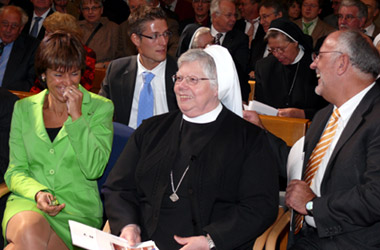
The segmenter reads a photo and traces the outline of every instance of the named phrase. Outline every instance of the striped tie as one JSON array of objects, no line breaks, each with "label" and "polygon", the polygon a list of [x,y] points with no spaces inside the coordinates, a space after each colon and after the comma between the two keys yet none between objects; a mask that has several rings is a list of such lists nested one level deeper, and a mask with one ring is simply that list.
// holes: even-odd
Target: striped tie
[{"label": "striped tie", "polygon": [[[305,171],[303,180],[310,186],[321,163],[335,135],[337,126],[338,126],[338,122],[340,115],[338,109],[335,109],[328,122],[327,126],[324,131],[318,143],[314,149],[312,153],[306,166],[306,170]],[[297,213],[295,217],[295,229],[294,233],[297,234],[301,230],[304,218],[303,215]]]}]

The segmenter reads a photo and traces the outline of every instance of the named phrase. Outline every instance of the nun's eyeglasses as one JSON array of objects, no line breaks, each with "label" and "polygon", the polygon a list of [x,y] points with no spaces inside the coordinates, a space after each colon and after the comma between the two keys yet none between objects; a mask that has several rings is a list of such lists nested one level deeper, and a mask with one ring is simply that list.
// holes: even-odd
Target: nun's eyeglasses
[{"label": "nun's eyeglasses", "polygon": [[283,54],[288,47],[291,43],[290,41],[285,47],[272,48],[268,48],[268,52],[272,53],[273,54]]},{"label": "nun's eyeglasses", "polygon": [[179,83],[183,81],[184,80],[186,80],[186,83],[189,85],[193,86],[197,85],[200,80],[215,80],[212,78],[199,78],[196,76],[190,75],[188,76],[174,75],[173,74],[172,79],[174,83]]}]

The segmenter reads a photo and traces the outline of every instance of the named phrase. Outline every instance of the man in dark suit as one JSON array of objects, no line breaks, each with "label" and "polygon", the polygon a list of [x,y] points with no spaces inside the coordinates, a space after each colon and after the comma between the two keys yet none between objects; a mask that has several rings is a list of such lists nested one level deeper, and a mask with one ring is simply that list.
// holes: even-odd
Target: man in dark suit
[{"label": "man in dark suit", "polygon": [[14,90],[29,91],[32,86],[33,86],[36,76],[34,68],[34,58],[35,52],[39,44],[38,40],[25,34],[21,34],[23,28],[28,19],[27,15],[20,7],[12,6],[6,6],[0,9],[0,39],[2,44],[4,45],[0,59],[0,86]]},{"label": "man in dark suit", "polygon": [[131,40],[137,48],[139,54],[136,56],[132,56],[115,60],[110,63],[99,94],[108,98],[114,102],[115,109],[114,114],[114,121],[128,125],[133,128],[137,128],[139,124],[138,119],[139,110],[146,104],[139,101],[149,101],[144,99],[140,100],[141,93],[143,93],[144,78],[144,74],[153,72],[154,76],[151,82],[154,100],[154,104],[153,115],[161,114],[178,108],[173,88],[174,84],[171,78],[177,71],[177,67],[175,61],[167,56],[167,46],[170,34],[167,24],[165,14],[162,9],[146,6],[140,6],[137,10],[133,12],[129,18],[129,32]]},{"label": "man in dark suit", "polygon": [[[293,218],[294,245],[291,249],[380,249],[380,239],[377,234],[380,230],[380,162],[380,118],[380,87],[375,81],[380,71],[380,56],[368,37],[359,31],[349,30],[331,33],[324,42],[311,67],[316,70],[319,80],[316,92],[328,101],[330,105],[318,112],[314,118],[305,138],[303,171],[302,180],[292,180],[287,188],[286,203],[296,214]],[[326,143],[325,148],[321,147],[322,142]]]},{"label": "man in dark suit", "polygon": [[33,12],[29,16],[29,20],[26,24],[24,28],[23,33],[28,34],[40,40],[44,39],[45,33],[45,29],[42,24],[46,17],[50,15],[55,12],[51,9],[52,5],[52,0],[30,0],[33,4],[34,8]]},{"label": "man in dark suit", "polygon": [[250,91],[250,87],[248,83],[248,75],[247,66],[249,58],[248,42],[248,38],[241,30],[233,29],[236,21],[236,8],[234,0],[212,0],[210,9],[212,26],[211,24],[211,33],[215,38],[215,42],[228,49],[234,61],[238,73],[242,95],[242,100],[247,102]]},{"label": "man in dark suit", "polygon": [[255,37],[257,33],[259,33],[263,32],[263,28],[261,24],[260,26],[259,9],[258,11],[259,2],[255,0],[240,0],[238,6],[242,18],[236,21],[235,26],[235,28],[244,32],[249,38],[249,48],[251,48],[251,43],[252,41]]}]

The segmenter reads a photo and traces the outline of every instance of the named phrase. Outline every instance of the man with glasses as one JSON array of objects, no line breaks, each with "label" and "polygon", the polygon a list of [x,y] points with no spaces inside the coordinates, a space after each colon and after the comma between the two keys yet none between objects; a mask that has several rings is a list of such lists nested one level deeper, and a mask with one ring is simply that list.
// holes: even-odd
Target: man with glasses
[{"label": "man with glasses", "polygon": [[302,14],[302,18],[295,21],[295,22],[303,31],[307,35],[312,36],[313,42],[314,47],[317,41],[320,37],[326,36],[331,32],[335,31],[335,28],[322,21],[318,16],[322,11],[321,5],[323,0],[304,0],[302,4],[301,12]]},{"label": "man with glasses", "polygon": [[290,250],[339,249],[359,249],[363,250],[378,249],[380,245],[378,234],[380,230],[380,198],[379,194],[380,186],[380,136],[379,132],[380,122],[380,89],[376,79],[380,72],[380,59],[379,54],[368,37],[358,30],[348,30],[331,33],[325,40],[317,56],[310,67],[315,70],[319,80],[315,91],[331,104],[316,114],[311,125],[306,134],[304,146],[304,160],[301,180],[292,180],[287,188],[286,203],[294,211],[292,230],[291,234],[294,238],[294,243]]},{"label": "man with glasses", "polygon": [[250,91],[250,87],[248,83],[248,74],[247,67],[249,58],[248,41],[248,37],[241,31],[233,28],[236,21],[236,8],[234,0],[212,0],[210,9],[212,26],[211,24],[211,33],[215,38],[215,43],[223,46],[228,49],[235,63],[238,72],[243,102],[247,102]]},{"label": "man with glasses", "polygon": [[284,117],[303,118],[312,119],[315,113],[326,104],[321,97],[315,94],[314,90],[317,84],[317,80],[314,71],[310,69],[312,47],[311,38],[303,34],[302,30],[294,23],[284,18],[273,20],[265,38],[268,42],[269,51],[271,55],[257,62],[256,71],[255,100],[262,102],[278,109],[278,116]]},{"label": "man with glasses", "polygon": [[110,61],[117,58],[118,44],[118,26],[116,23],[109,21],[107,17],[102,17],[103,9],[103,4],[102,0],[80,0],[80,9],[85,20],[78,21],[83,33],[83,35],[81,39],[82,43],[94,50],[96,54],[96,63],[95,67],[100,68],[106,68],[109,62]]},{"label": "man with glasses", "polygon": [[255,68],[257,61],[269,55],[269,53],[267,50],[267,41],[264,39],[265,35],[269,28],[271,22],[276,19],[282,17],[286,13],[284,7],[280,1],[274,0],[264,0],[260,2],[258,9],[259,9],[260,23],[263,28],[264,33],[260,34],[255,37],[251,43],[249,64],[248,67],[249,76],[251,79],[255,79]]},{"label": "man with glasses", "polygon": [[108,98],[114,102],[115,109],[114,114],[114,121],[125,124],[133,128],[137,128],[140,124],[142,120],[154,115],[158,115],[178,108],[173,90],[174,83],[170,77],[176,72],[177,68],[175,61],[171,58],[167,56],[167,45],[171,34],[167,27],[166,16],[162,9],[142,5],[137,10],[132,12],[128,20],[130,29],[129,33],[131,40],[138,50],[138,55],[118,59],[110,63],[99,94]]},{"label": "man with glasses", "polygon": [[12,90],[29,91],[33,85],[36,78],[34,67],[34,56],[39,44],[39,40],[26,34],[23,34],[22,31],[28,19],[28,17],[24,11],[20,7],[12,6],[6,6],[0,9],[0,86]]},{"label": "man with glasses", "polygon": [[28,34],[40,40],[44,39],[45,33],[45,29],[42,24],[46,17],[50,15],[55,12],[52,9],[52,0],[30,0],[32,3],[34,8],[33,11],[29,17],[29,19],[27,23],[26,23],[22,32]]}]

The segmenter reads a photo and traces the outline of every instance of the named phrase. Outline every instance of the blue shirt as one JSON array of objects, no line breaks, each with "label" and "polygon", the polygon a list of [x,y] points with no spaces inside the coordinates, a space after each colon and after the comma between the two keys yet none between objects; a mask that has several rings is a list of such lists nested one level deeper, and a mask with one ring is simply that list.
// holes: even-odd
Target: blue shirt
[{"label": "blue shirt", "polygon": [[9,58],[11,52],[13,47],[14,42],[13,42],[4,46],[3,53],[0,58],[0,86],[2,86],[3,79],[6,68]]}]

